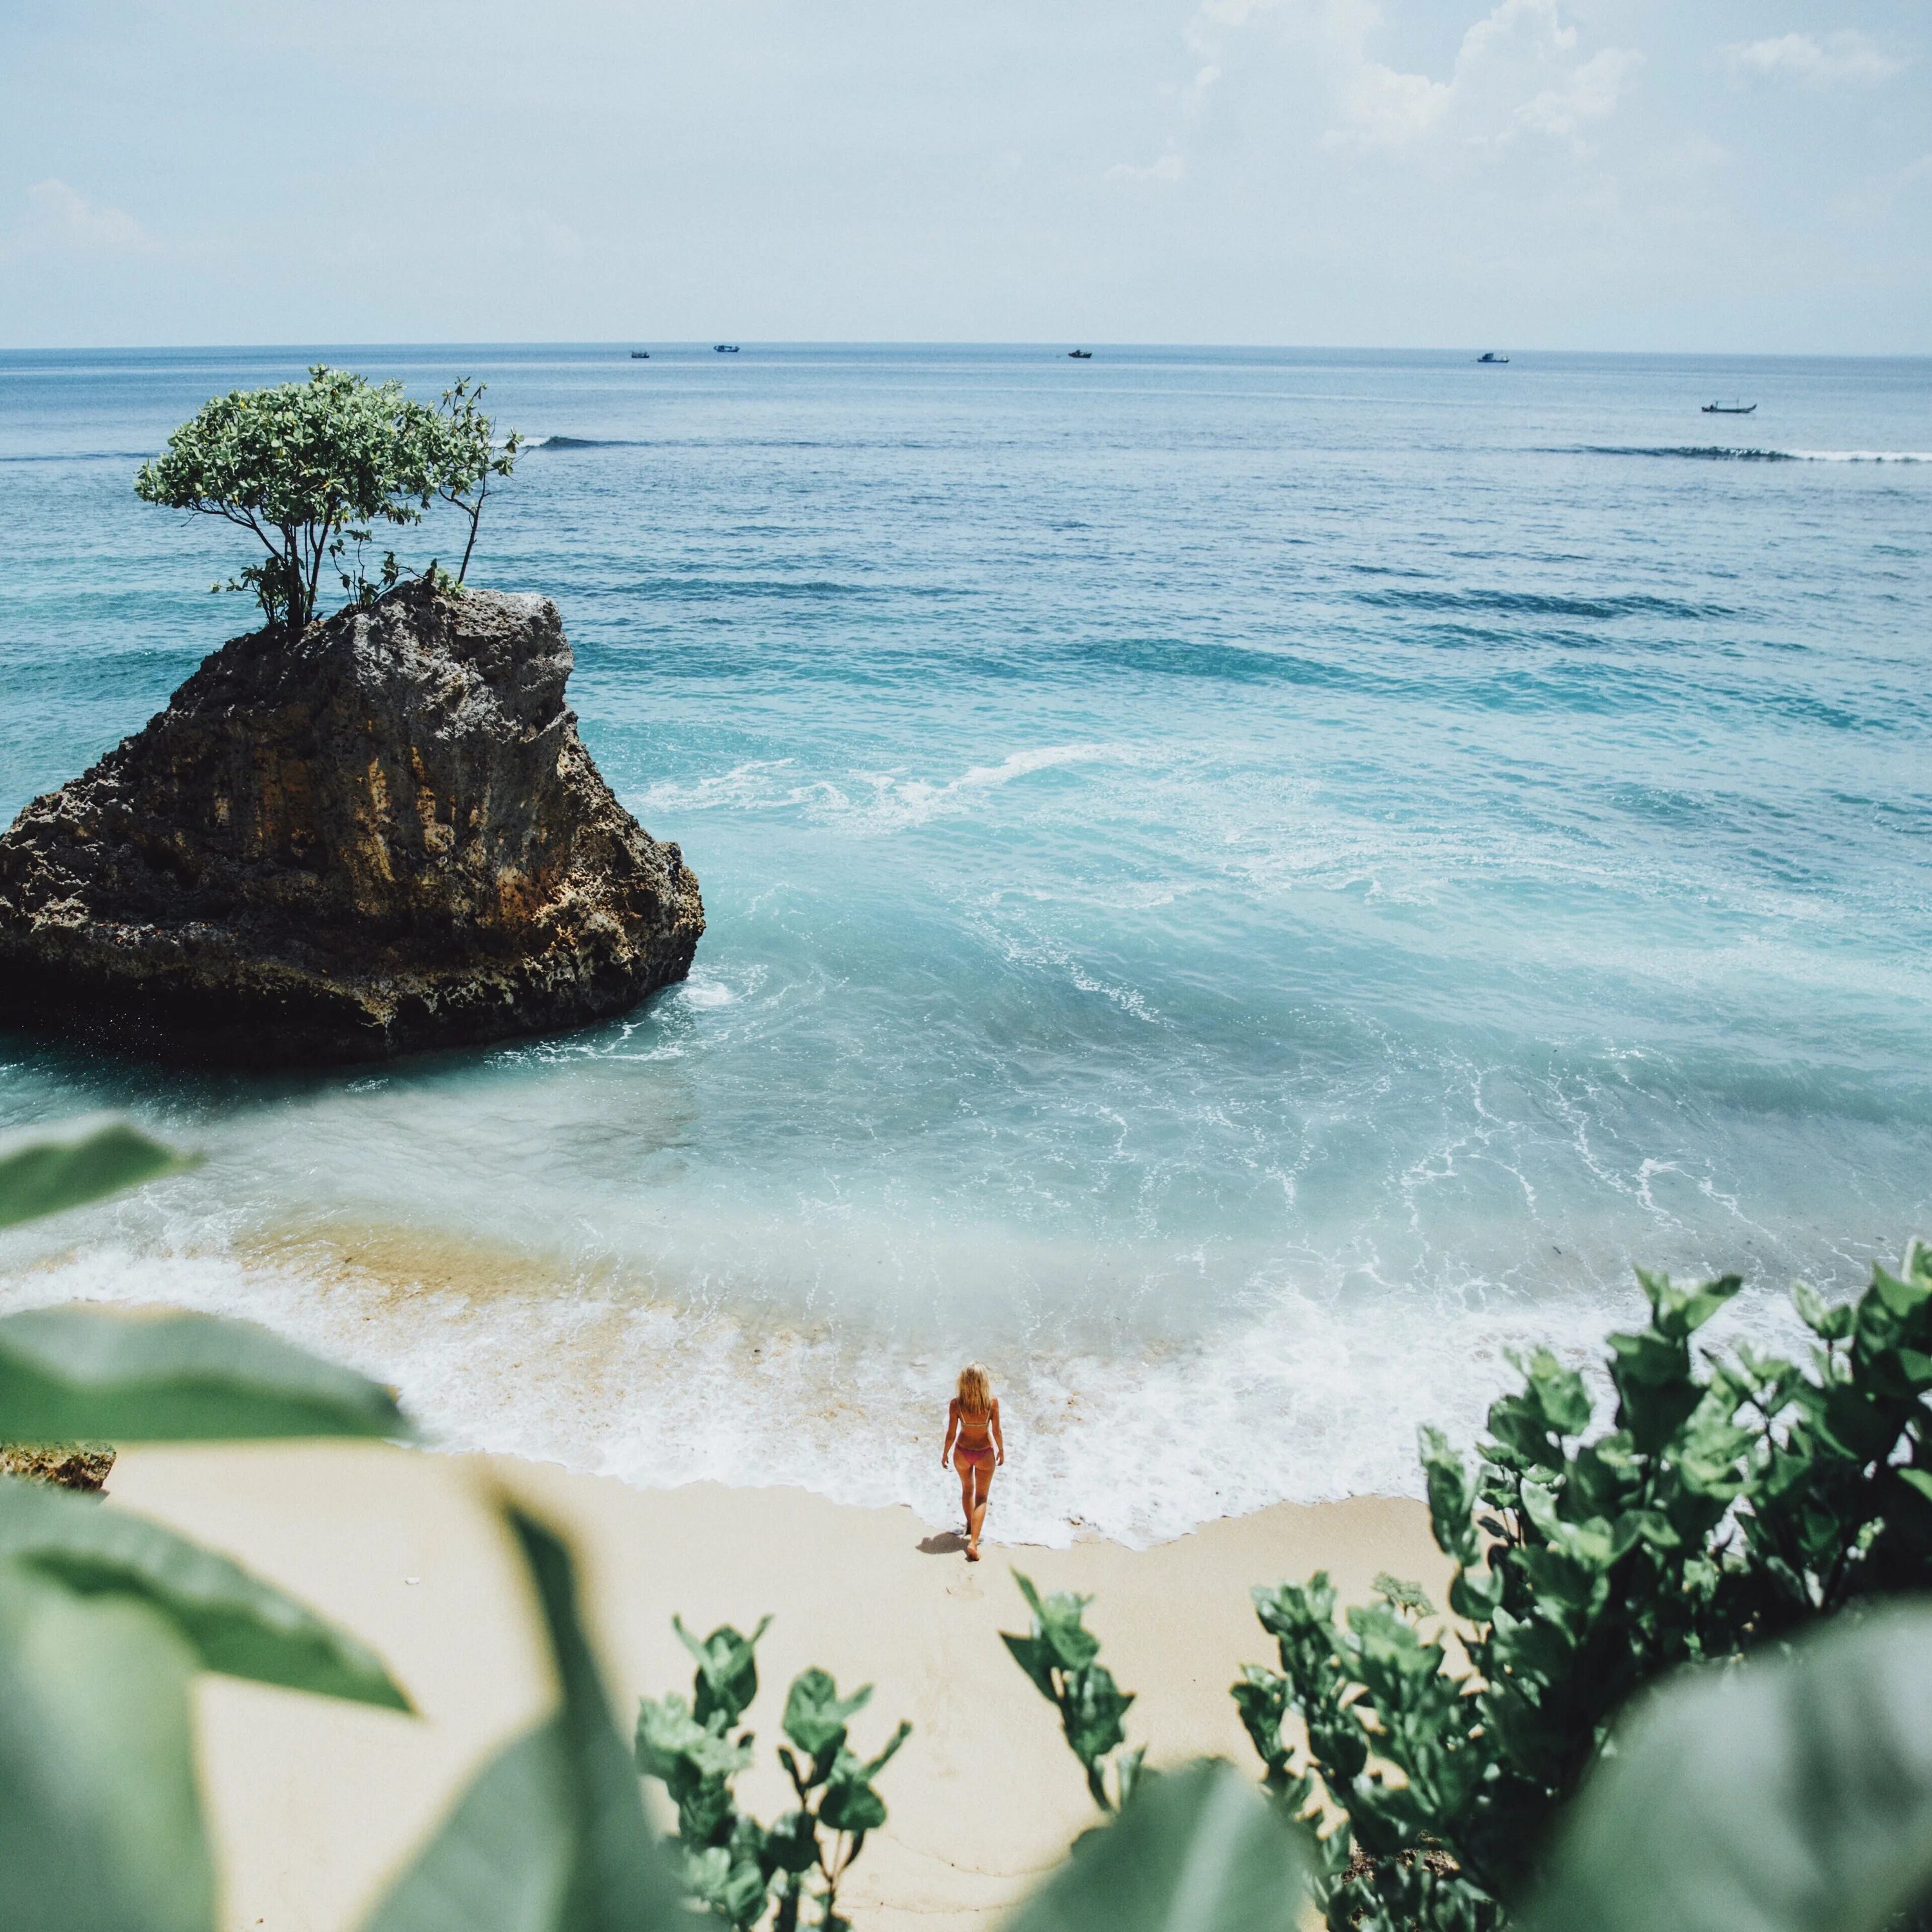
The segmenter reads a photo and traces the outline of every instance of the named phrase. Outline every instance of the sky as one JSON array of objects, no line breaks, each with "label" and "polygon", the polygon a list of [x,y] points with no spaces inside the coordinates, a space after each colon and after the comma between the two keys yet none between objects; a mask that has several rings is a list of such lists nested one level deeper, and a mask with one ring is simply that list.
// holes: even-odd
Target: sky
[{"label": "sky", "polygon": [[1932,6],[1918,0],[0,0],[0,346],[496,341],[1018,340],[1909,354],[1932,352]]}]

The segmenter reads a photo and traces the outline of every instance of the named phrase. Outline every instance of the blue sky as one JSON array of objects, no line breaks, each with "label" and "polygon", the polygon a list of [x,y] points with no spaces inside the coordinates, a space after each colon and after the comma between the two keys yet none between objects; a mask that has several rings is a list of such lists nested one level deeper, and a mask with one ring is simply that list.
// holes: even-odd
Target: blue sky
[{"label": "blue sky", "polygon": [[0,345],[736,338],[1162,341],[1916,353],[1932,351],[1932,11],[1919,0],[325,0],[241,5],[226,0],[0,0]]}]

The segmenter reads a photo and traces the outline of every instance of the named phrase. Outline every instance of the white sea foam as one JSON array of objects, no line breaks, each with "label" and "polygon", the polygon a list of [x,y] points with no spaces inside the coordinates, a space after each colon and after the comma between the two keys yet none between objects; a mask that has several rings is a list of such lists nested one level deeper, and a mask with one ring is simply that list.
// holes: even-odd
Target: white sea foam
[{"label": "white sea foam", "polygon": [[796,813],[809,823],[836,826],[849,834],[890,834],[972,809],[975,797],[1041,772],[1099,761],[1133,763],[1141,754],[1124,746],[1077,743],[1030,748],[1011,752],[997,764],[974,765],[952,779],[934,780],[910,775],[901,767],[881,771],[854,770],[835,781],[822,778],[800,783],[794,760],[750,760],[694,782],[658,783],[629,801],[640,817],[684,816],[709,811]]},{"label": "white sea foam", "polygon": [[[878,1335],[670,1304],[621,1284],[546,1282],[536,1267],[452,1269],[447,1251],[418,1270],[378,1274],[320,1250],[275,1259],[212,1252],[153,1255],[110,1243],[5,1280],[0,1307],[81,1299],[178,1305],[247,1316],[392,1382],[441,1445],[545,1459],[652,1487],[708,1480],[743,1486],[793,1484],[854,1504],[905,1504],[936,1527],[956,1515],[956,1486],[938,1466],[938,1429],[956,1362]],[[1106,1350],[1042,1348],[994,1353],[1010,1459],[995,1491],[994,1527],[1000,1540],[1059,1544],[1095,1534],[1139,1546],[1280,1501],[1421,1492],[1414,1443],[1418,1424],[1433,1420],[1464,1445],[1474,1438],[1488,1402],[1510,1381],[1510,1352],[1545,1345],[1598,1381],[1605,1328],[1639,1316],[1634,1292],[1559,1291],[1540,1304],[1475,1288],[1448,1299],[1389,1294],[1351,1304],[1282,1285],[1258,1292],[1252,1316],[1200,1341]],[[1790,1348],[1798,1337],[1782,1301],[1756,1294],[1709,1331]]]}]

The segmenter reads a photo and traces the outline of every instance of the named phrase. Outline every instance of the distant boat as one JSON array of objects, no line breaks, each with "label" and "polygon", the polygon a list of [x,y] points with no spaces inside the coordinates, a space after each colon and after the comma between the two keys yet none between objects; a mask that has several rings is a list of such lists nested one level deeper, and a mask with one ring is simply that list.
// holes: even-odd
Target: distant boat
[{"label": "distant boat", "polygon": [[1507,364],[1510,359],[1507,355],[1499,355],[1495,352],[1485,352],[1476,359],[1479,364]]},{"label": "distant boat", "polygon": [[1069,357],[1072,359],[1092,359],[1092,352],[1076,348],[1068,352]]},{"label": "distant boat", "polygon": [[714,352],[721,354],[736,354],[740,352],[739,345],[722,343],[714,345]]},{"label": "distant boat", "polygon": [[629,353],[630,359],[650,359],[649,352],[634,349]]},{"label": "distant boat", "polygon": [[1702,406],[1701,412],[1736,415],[1746,415],[1754,412],[1757,405],[1755,402],[1747,405],[1739,402],[1726,404],[1714,401]]}]

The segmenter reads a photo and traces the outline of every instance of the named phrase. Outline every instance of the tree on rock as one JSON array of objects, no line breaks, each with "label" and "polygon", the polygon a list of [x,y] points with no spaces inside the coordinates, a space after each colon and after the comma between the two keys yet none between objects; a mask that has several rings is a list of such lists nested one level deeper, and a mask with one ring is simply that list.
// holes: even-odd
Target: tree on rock
[{"label": "tree on rock", "polygon": [[213,398],[170,436],[166,451],[136,472],[135,490],[146,502],[221,518],[254,535],[267,554],[217,590],[247,590],[259,600],[268,627],[298,637],[314,617],[325,567],[332,568],[351,599],[368,602],[398,580],[402,568],[388,550],[372,577],[364,563],[376,524],[415,525],[438,497],[458,507],[471,520],[463,566],[466,571],[484,496],[514,466],[519,439],[499,450],[479,406],[482,389],[463,382],[446,394],[440,408],[410,400],[397,382],[375,385],[354,373],[316,364],[307,380]]}]

